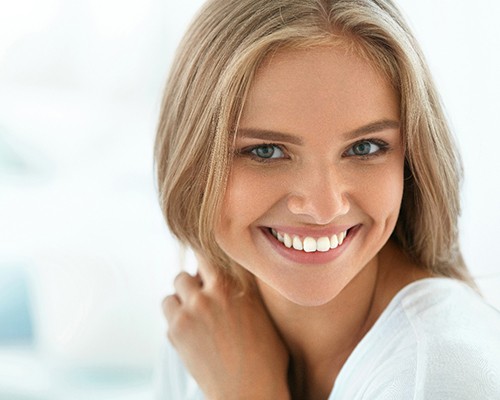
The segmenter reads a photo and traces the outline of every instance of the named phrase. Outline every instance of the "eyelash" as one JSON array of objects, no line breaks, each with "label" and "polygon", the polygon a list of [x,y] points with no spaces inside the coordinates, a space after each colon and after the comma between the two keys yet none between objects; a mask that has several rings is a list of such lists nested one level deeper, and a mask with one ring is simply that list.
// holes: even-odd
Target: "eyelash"
[{"label": "eyelash", "polygon": [[[389,144],[385,141],[378,139],[375,138],[371,139],[362,139],[352,144],[343,154],[343,156],[348,157],[354,157],[363,160],[369,159],[385,154],[389,149]],[[365,143],[373,144],[379,147],[379,149],[373,153],[365,155],[347,155],[346,153],[351,150],[358,145]]]},{"label": "eyelash", "polygon": [[[279,160],[290,159],[287,155],[286,149],[283,145],[272,143],[262,143],[262,144],[246,147],[242,149],[237,151],[237,154],[247,156],[253,160],[262,163],[270,163]],[[279,149],[286,157],[280,158],[267,158],[259,157],[252,152],[258,149],[265,147],[271,147],[271,146]]]},{"label": "eyelash", "polygon": [[[282,145],[274,143],[262,143],[262,144],[246,147],[237,151],[237,155],[247,156],[253,160],[262,163],[270,163],[275,162],[279,160],[285,160],[291,158],[286,155],[286,148]],[[362,139],[352,144],[342,155],[344,157],[351,157],[356,158],[362,160],[367,160],[381,155],[385,153],[389,150],[389,144],[383,140],[377,139]],[[265,158],[257,156],[252,152],[260,148],[267,147],[271,146],[277,148],[285,155],[285,157],[279,158]],[[365,143],[373,144],[379,147],[379,149],[373,153],[365,155],[349,155],[345,153],[352,150],[355,146]]]}]

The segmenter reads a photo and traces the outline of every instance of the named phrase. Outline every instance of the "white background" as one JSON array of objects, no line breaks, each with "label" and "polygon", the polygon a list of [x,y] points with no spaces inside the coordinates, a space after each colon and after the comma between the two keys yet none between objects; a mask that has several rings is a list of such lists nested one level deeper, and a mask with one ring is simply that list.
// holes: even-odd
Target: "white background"
[{"label": "white background", "polygon": [[[161,298],[171,289],[171,279],[179,268],[178,248],[166,229],[157,204],[153,172],[152,149],[162,89],[169,63],[184,29],[202,1],[139,0],[0,0],[0,268],[20,268],[29,283],[35,336],[33,346],[0,345],[0,399],[14,400],[17,393],[33,399],[151,399],[154,372],[165,330],[160,308]],[[500,221],[500,169],[498,117],[500,113],[500,26],[500,2],[493,0],[464,1],[400,0],[400,4],[425,52],[462,152],[465,168],[461,241],[467,262],[490,301],[500,308],[500,271],[497,251]]]}]

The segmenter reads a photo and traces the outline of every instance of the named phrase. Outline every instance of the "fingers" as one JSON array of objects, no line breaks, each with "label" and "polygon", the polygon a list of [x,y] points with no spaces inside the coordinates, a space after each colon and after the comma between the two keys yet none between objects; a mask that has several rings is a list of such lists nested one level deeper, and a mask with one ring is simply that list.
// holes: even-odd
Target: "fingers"
[{"label": "fingers", "polygon": [[198,262],[198,273],[204,285],[208,286],[212,286],[216,282],[218,278],[218,273],[216,268],[209,262],[205,256],[197,252],[196,251],[195,255]]},{"label": "fingers", "polygon": [[163,312],[166,318],[168,324],[170,325],[171,322],[173,317],[176,313],[176,312],[180,307],[181,303],[179,297],[175,294],[165,297],[165,298],[162,303]]},{"label": "fingers", "polygon": [[182,304],[187,302],[189,298],[193,296],[197,291],[199,291],[202,285],[201,279],[197,276],[193,277],[186,272],[181,272],[176,277],[174,281],[175,294],[167,296],[164,300],[162,306],[165,315],[168,321],[169,321]]},{"label": "fingers", "polygon": [[186,325],[191,320],[193,315],[202,315],[206,313],[210,303],[209,298],[215,294],[219,293],[218,288],[218,276],[217,269],[210,264],[205,257],[195,252],[198,262],[198,272],[194,277],[186,272],[182,272],[177,275],[174,281],[175,294],[166,297],[162,304],[163,311],[169,326],[168,335],[171,341],[173,336],[175,336],[174,332],[183,332]]},{"label": "fingers", "polygon": [[174,281],[174,286],[177,295],[180,299],[181,303],[184,302],[195,293],[201,289],[202,283],[198,276],[192,276],[186,272],[180,272],[176,277]]}]

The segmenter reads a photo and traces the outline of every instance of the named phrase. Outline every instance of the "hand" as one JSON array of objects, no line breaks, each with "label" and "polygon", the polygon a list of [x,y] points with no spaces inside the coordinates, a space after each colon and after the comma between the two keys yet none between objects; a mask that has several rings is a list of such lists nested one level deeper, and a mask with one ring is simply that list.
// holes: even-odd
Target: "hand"
[{"label": "hand", "polygon": [[199,273],[194,277],[183,271],[177,276],[174,283],[176,293],[166,298],[163,304],[164,313],[168,322],[168,336],[186,366],[208,399],[228,399],[277,400],[290,398],[287,383],[288,353],[267,312],[256,289],[252,289],[242,295],[209,264],[199,257]]}]

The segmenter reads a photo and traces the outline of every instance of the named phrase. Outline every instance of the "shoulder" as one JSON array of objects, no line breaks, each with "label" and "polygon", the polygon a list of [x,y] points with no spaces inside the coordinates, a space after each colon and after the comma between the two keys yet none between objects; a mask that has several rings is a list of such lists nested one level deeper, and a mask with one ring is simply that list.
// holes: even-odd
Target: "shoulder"
[{"label": "shoulder", "polygon": [[500,312],[489,305],[475,292],[463,283],[455,280],[443,278],[432,278],[410,285],[400,299],[400,304],[411,327],[416,341],[416,352],[417,358],[415,382],[417,398],[427,398],[437,393],[443,398],[464,399],[468,398],[485,399],[500,396],[500,316]]},{"label": "shoulder", "polygon": [[330,398],[376,399],[479,399],[500,398],[500,312],[484,302],[481,297],[463,283],[445,278],[429,278],[409,284],[397,294],[372,328],[350,356],[337,380],[334,391],[348,395]]},{"label": "shoulder", "polygon": [[401,309],[404,318],[410,325],[419,345],[433,345],[431,344],[471,346],[485,347],[485,340],[489,343],[500,343],[500,312],[485,302],[482,297],[464,283],[448,278],[430,278],[415,282],[409,285],[398,294],[388,308]]}]

